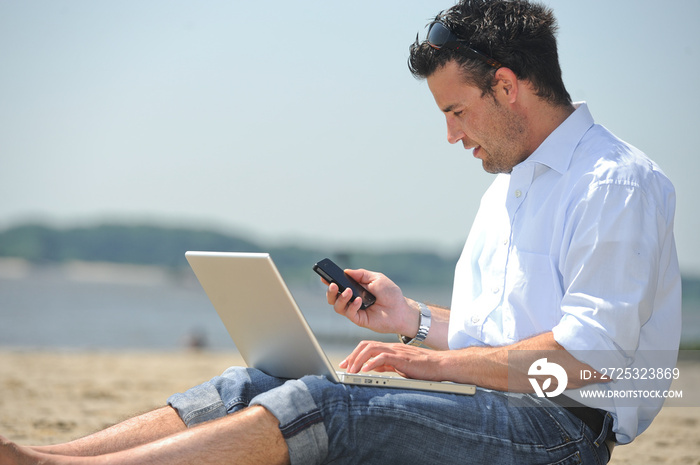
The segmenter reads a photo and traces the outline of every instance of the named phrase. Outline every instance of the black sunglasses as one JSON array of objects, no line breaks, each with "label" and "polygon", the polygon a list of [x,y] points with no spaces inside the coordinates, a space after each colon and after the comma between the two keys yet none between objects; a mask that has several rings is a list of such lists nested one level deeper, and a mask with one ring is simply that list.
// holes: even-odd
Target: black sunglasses
[{"label": "black sunglasses", "polygon": [[436,19],[429,27],[426,42],[435,49],[448,48],[465,52],[470,56],[479,60],[496,69],[503,67],[501,63],[494,59],[472,48],[468,41],[461,39],[444,24],[440,21]]}]

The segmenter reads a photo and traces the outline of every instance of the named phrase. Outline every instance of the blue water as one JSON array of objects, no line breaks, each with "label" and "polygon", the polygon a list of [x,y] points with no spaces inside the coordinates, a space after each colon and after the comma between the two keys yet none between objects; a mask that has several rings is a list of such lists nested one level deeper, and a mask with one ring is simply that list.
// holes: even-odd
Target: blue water
[{"label": "blue water", "polygon": [[[103,275],[88,268],[76,271],[65,267],[22,269],[18,272],[9,272],[0,265],[0,346],[31,349],[170,350],[186,347],[194,336],[204,340],[210,350],[236,350],[234,345],[205,294],[193,275],[162,276],[123,269]],[[360,328],[334,313],[325,301],[325,289],[311,271],[308,282],[289,287],[315,333],[324,347],[346,350],[365,338],[395,341],[394,335],[378,335]],[[682,342],[697,343],[700,339],[700,302],[684,302]],[[438,289],[404,289],[406,295],[444,305],[450,305],[450,288]]]},{"label": "blue water", "polygon": [[[89,269],[76,274],[60,267],[52,268],[34,268],[21,273],[0,274],[0,347],[115,350],[141,349],[168,350],[186,347],[194,336],[205,341],[207,348],[215,350],[236,350],[234,345],[214,309],[193,275],[184,274],[166,279],[158,279],[151,276],[129,276],[128,270],[110,274],[106,278],[98,273],[91,275]],[[362,339],[379,337],[372,332],[359,328],[335,313],[325,300],[325,288],[310,270],[308,283],[289,287],[313,330],[324,346],[352,347]],[[449,304],[449,289],[417,291],[420,297],[445,305]],[[395,336],[379,335],[382,340],[396,341]]]}]

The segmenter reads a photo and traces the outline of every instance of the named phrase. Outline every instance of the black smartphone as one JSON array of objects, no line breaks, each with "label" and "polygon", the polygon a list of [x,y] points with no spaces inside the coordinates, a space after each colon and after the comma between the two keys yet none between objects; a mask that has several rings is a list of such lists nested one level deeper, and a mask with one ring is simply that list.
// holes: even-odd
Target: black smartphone
[{"label": "black smartphone", "polygon": [[349,276],[330,259],[326,258],[313,265],[313,270],[329,283],[334,283],[338,286],[340,294],[347,288],[351,289],[353,293],[353,300],[359,297],[362,301],[361,309],[365,309],[375,303],[376,297],[368,291],[356,281]]}]

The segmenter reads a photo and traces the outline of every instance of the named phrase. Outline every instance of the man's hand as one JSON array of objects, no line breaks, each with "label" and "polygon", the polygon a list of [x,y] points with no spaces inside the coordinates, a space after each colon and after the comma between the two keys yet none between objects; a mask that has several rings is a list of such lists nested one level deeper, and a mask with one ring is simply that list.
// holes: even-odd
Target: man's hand
[{"label": "man's hand", "polygon": [[367,328],[379,333],[398,333],[410,335],[412,330],[414,336],[418,328],[419,314],[417,308],[413,309],[398,286],[383,274],[369,271],[362,269],[356,270],[344,270],[347,274],[371,292],[376,298],[376,303],[364,310],[360,310],[361,302],[359,298],[352,300],[352,292],[349,288],[339,295],[337,284],[330,284],[327,293],[327,302],[332,305],[337,313],[344,316],[360,327]]},{"label": "man's hand", "polygon": [[[524,392],[534,392],[527,369],[537,358],[546,355],[567,371],[569,380],[568,388],[577,388],[587,384],[602,382],[600,378],[582,382],[577,375],[584,369],[596,373],[593,368],[579,361],[555,341],[552,333],[548,332],[507,346],[490,347],[484,346],[452,350],[434,350],[401,344],[393,344],[370,341],[362,341],[340,365],[350,373],[373,371],[384,372],[393,372],[408,378],[436,381],[450,381],[466,384],[475,384],[485,388],[503,391]],[[513,357],[512,351],[518,351],[527,356],[527,360],[515,365],[509,365],[509,357]]]},{"label": "man's hand", "polygon": [[445,377],[441,375],[441,362],[445,352],[411,346],[398,343],[394,344],[371,341],[363,341],[355,349],[339,366],[350,373],[357,373],[361,371],[394,372],[404,377],[408,378],[438,381],[443,381]]}]

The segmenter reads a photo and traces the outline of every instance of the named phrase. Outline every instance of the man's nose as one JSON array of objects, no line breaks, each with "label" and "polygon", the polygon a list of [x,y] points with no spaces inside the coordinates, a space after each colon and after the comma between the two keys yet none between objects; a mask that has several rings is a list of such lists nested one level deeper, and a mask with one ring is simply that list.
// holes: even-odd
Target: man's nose
[{"label": "man's nose", "polygon": [[454,144],[458,142],[464,138],[465,134],[462,130],[460,125],[456,124],[455,121],[448,117],[447,120],[447,139],[450,144]]}]

